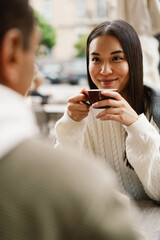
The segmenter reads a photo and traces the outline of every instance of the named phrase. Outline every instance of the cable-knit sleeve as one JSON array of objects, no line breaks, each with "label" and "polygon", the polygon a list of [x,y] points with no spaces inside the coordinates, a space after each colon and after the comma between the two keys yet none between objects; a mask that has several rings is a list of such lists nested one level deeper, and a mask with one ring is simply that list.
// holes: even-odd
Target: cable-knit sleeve
[{"label": "cable-knit sleeve", "polygon": [[159,186],[160,178],[160,136],[158,132],[154,126],[148,121],[144,114],[141,114],[138,120],[128,127],[124,126],[128,134],[127,138],[126,139],[126,152],[129,163],[130,162],[138,176],[143,185],[146,192],[151,198],[159,201],[160,199],[160,190]]},{"label": "cable-knit sleeve", "polygon": [[88,118],[89,117],[87,117],[80,122],[77,122],[72,119],[68,116],[67,112],[65,110],[65,112],[61,119],[59,119],[55,125],[54,129],[54,133],[56,140],[56,142],[54,146],[56,148],[62,148],[64,145],[66,148],[67,144],[68,146],[72,146],[74,148],[78,148],[80,151],[84,143],[84,134],[87,126]]}]

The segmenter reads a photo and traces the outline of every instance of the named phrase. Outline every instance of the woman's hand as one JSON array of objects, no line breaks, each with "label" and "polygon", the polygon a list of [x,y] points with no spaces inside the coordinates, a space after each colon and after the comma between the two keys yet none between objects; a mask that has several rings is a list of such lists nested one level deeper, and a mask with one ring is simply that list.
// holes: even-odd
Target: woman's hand
[{"label": "woman's hand", "polygon": [[82,89],[81,93],[70,98],[69,98],[68,102],[67,111],[68,115],[74,120],[78,122],[79,122],[83,119],[88,116],[90,105],[86,103],[87,100],[84,94],[83,95],[83,91]]},{"label": "woman's hand", "polygon": [[106,106],[110,106],[110,108],[107,108],[99,113],[96,117],[97,119],[104,120],[112,120],[117,121],[127,126],[128,126],[134,123],[139,117],[138,115],[124,98],[117,92],[107,90],[103,90],[105,91],[102,91],[102,94],[109,97],[113,98],[115,99],[108,99],[97,102],[91,106],[95,107],[94,108]]}]

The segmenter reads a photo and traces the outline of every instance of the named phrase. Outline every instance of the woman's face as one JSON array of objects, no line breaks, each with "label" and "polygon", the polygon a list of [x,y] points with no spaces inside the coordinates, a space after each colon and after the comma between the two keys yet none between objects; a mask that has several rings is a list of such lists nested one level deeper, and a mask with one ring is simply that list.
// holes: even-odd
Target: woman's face
[{"label": "woman's face", "polygon": [[126,90],[127,84],[129,80],[129,66],[124,53],[121,45],[119,41],[116,37],[110,35],[106,35],[104,36],[100,36],[92,40],[89,47],[89,72],[92,80],[95,85],[100,89],[118,89],[122,96],[126,94]]}]

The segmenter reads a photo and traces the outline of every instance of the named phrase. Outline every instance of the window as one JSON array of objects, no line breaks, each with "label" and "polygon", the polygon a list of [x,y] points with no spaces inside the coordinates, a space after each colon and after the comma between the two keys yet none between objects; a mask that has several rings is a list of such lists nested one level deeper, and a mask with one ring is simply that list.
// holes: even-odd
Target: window
[{"label": "window", "polygon": [[99,1],[97,3],[98,7],[97,5],[98,13],[98,18],[103,18],[107,16],[107,0],[96,0]]},{"label": "window", "polygon": [[77,16],[80,17],[84,17],[86,14],[86,1],[84,0],[76,0],[76,8]]},{"label": "window", "polygon": [[53,6],[52,5],[53,1],[51,0],[43,0],[42,11],[43,16],[48,20],[51,20],[53,15]]}]

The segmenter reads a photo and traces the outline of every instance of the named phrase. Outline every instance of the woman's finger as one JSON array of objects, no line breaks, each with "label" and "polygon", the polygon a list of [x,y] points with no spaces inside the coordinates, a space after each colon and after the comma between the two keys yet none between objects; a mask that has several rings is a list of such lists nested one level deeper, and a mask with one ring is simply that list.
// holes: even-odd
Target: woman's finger
[{"label": "woman's finger", "polygon": [[115,115],[120,115],[122,112],[123,111],[119,108],[108,108],[104,110],[99,113],[96,117],[97,119],[102,118],[102,117],[108,115],[108,114],[112,115],[110,114]]},{"label": "woman's finger", "polygon": [[117,100],[121,100],[122,98],[122,97],[118,92],[118,91],[107,90],[103,90],[102,89],[101,94],[108,97],[113,98]]},{"label": "woman's finger", "polygon": [[67,108],[68,108],[69,111],[82,112],[89,111],[89,106],[85,104],[81,103],[83,104],[77,104],[69,103]]},{"label": "woman's finger", "polygon": [[68,99],[68,103],[79,103],[81,101],[86,101],[87,100],[85,96],[86,95],[79,93],[81,94],[74,95],[76,96],[71,97]]},{"label": "woman's finger", "polygon": [[121,103],[120,99],[119,101],[114,99],[105,99],[107,100],[102,100],[97,102],[92,105],[93,108],[97,108],[104,107],[104,108],[108,106],[111,107],[117,108],[120,107]]}]

